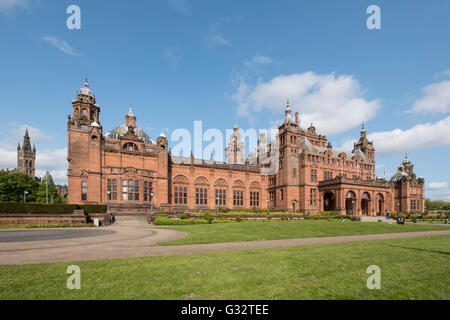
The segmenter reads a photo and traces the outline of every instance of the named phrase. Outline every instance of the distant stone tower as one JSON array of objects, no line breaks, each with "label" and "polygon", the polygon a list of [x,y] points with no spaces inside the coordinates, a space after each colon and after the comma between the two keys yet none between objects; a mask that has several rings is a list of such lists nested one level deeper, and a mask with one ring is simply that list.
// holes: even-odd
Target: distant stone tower
[{"label": "distant stone tower", "polygon": [[22,147],[21,147],[19,142],[17,149],[18,172],[24,173],[34,178],[35,176],[35,169],[36,149],[34,145],[32,150],[31,146],[30,139],[27,128],[26,130]]},{"label": "distant stone tower", "polygon": [[225,149],[225,153],[226,163],[233,164],[244,164],[245,160],[245,147],[244,143],[241,139],[241,136],[239,132],[239,128],[236,123],[233,129],[233,133],[231,137],[228,145]]}]

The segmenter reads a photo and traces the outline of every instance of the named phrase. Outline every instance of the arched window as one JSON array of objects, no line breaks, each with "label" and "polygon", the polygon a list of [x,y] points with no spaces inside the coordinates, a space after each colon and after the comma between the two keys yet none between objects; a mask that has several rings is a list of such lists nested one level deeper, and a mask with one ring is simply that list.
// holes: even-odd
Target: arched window
[{"label": "arched window", "polygon": [[132,151],[136,152],[139,151],[137,145],[133,143],[129,142],[127,143],[123,146],[123,150],[128,151]]}]

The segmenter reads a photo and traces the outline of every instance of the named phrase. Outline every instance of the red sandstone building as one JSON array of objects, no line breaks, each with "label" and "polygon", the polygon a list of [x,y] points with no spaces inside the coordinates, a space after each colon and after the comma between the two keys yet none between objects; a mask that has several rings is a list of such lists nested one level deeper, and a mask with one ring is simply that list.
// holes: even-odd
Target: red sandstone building
[{"label": "red sandstone building", "polygon": [[[72,101],[73,115],[68,117],[68,169],[69,203],[111,203],[112,208],[137,212],[154,206],[156,210],[214,210],[219,206],[229,208],[273,208],[296,212],[338,211],[342,214],[355,215],[384,215],[387,211],[424,212],[424,178],[417,178],[413,171],[413,165],[406,157],[390,181],[375,177],[375,149],[372,142],[368,140],[364,126],[351,154],[335,150],[323,135],[318,135],[312,124],[307,130],[300,126],[298,114],[292,119],[290,105],[286,106],[285,119],[279,127],[276,142],[277,148],[267,147],[262,155],[259,150],[252,163],[248,159],[242,164],[242,142],[232,138],[226,153],[233,161],[220,162],[195,159],[172,156],[166,138],[163,133],[154,142],[136,123],[136,118],[131,109],[125,117],[125,123],[105,134],[99,120],[100,108],[86,82],[77,94],[77,99]],[[277,166],[277,171],[266,175],[264,167]],[[271,159],[264,163],[260,158]]]}]

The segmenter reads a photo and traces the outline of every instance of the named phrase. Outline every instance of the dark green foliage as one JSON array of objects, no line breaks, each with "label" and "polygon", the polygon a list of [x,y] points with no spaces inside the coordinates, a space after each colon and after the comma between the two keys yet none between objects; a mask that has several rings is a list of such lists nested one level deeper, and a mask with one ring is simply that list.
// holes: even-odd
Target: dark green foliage
[{"label": "dark green foliage", "polygon": [[180,219],[189,219],[191,218],[191,214],[187,213],[183,213],[180,215]]},{"label": "dark green foliage", "polygon": [[440,210],[450,210],[450,202],[435,200],[426,199],[425,202],[426,211],[427,210],[431,211]]},{"label": "dark green foliage", "polygon": [[0,213],[18,213],[41,214],[70,214],[79,207],[78,205],[56,204],[38,204],[34,203],[12,202],[0,202]]},{"label": "dark green foliage", "polygon": [[36,197],[39,186],[39,183],[34,179],[27,175],[23,173],[15,173],[11,174],[4,171],[0,171],[0,201],[8,201],[19,202],[24,201],[24,192],[27,191],[28,193],[27,197],[27,201],[33,202],[36,201]]},{"label": "dark green foliage", "polygon": [[204,219],[206,220],[208,224],[211,224],[214,219],[215,218],[211,217],[211,213],[207,212],[204,215]]},{"label": "dark green foliage", "polygon": [[87,213],[105,213],[107,209],[107,205],[87,205],[65,204],[60,203],[56,204],[46,204],[15,202],[0,202],[0,213],[5,213],[18,214],[22,213],[33,214],[72,214],[74,210],[82,209]]},{"label": "dark green foliage", "polygon": [[90,204],[86,205],[79,205],[77,209],[81,209],[85,211],[85,213],[106,213],[107,209],[107,205],[101,205]]},{"label": "dark green foliage", "polygon": [[62,201],[61,197],[59,195],[55,185],[54,184],[53,179],[50,173],[46,171],[46,175],[42,178],[42,180],[39,185],[36,195],[36,199],[35,201],[39,203],[46,203],[47,201],[47,182],[48,184],[48,203],[50,203],[52,198],[53,198],[53,203],[61,203]]}]

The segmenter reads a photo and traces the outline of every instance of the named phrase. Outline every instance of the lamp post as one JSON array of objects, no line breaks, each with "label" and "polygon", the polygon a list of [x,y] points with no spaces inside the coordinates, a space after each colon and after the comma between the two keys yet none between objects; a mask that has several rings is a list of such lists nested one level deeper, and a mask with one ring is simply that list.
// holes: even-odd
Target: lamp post
[{"label": "lamp post", "polygon": [[352,200],[352,215],[354,215],[354,206],[355,200]]},{"label": "lamp post", "polygon": [[152,192],[150,193],[151,199],[151,214],[153,211],[153,199],[154,193]]},{"label": "lamp post", "polygon": [[309,208],[310,200],[308,200],[306,201],[307,207],[307,214],[309,217]]},{"label": "lamp post", "polygon": [[217,195],[216,200],[216,208],[217,206],[216,211],[217,216],[219,213],[219,198]]},{"label": "lamp post", "polygon": [[108,202],[107,203],[107,213],[111,212],[110,211],[110,197],[111,191],[109,190],[107,191],[108,199],[107,197]]},{"label": "lamp post", "polygon": [[397,214],[401,213],[400,212],[400,202],[397,202]]},{"label": "lamp post", "polygon": [[26,203],[26,196],[28,193],[25,189],[24,194],[24,203]]},{"label": "lamp post", "polygon": [[267,201],[268,205],[267,206],[267,215],[271,214],[270,213],[269,206],[270,208],[270,198],[268,198]]}]

